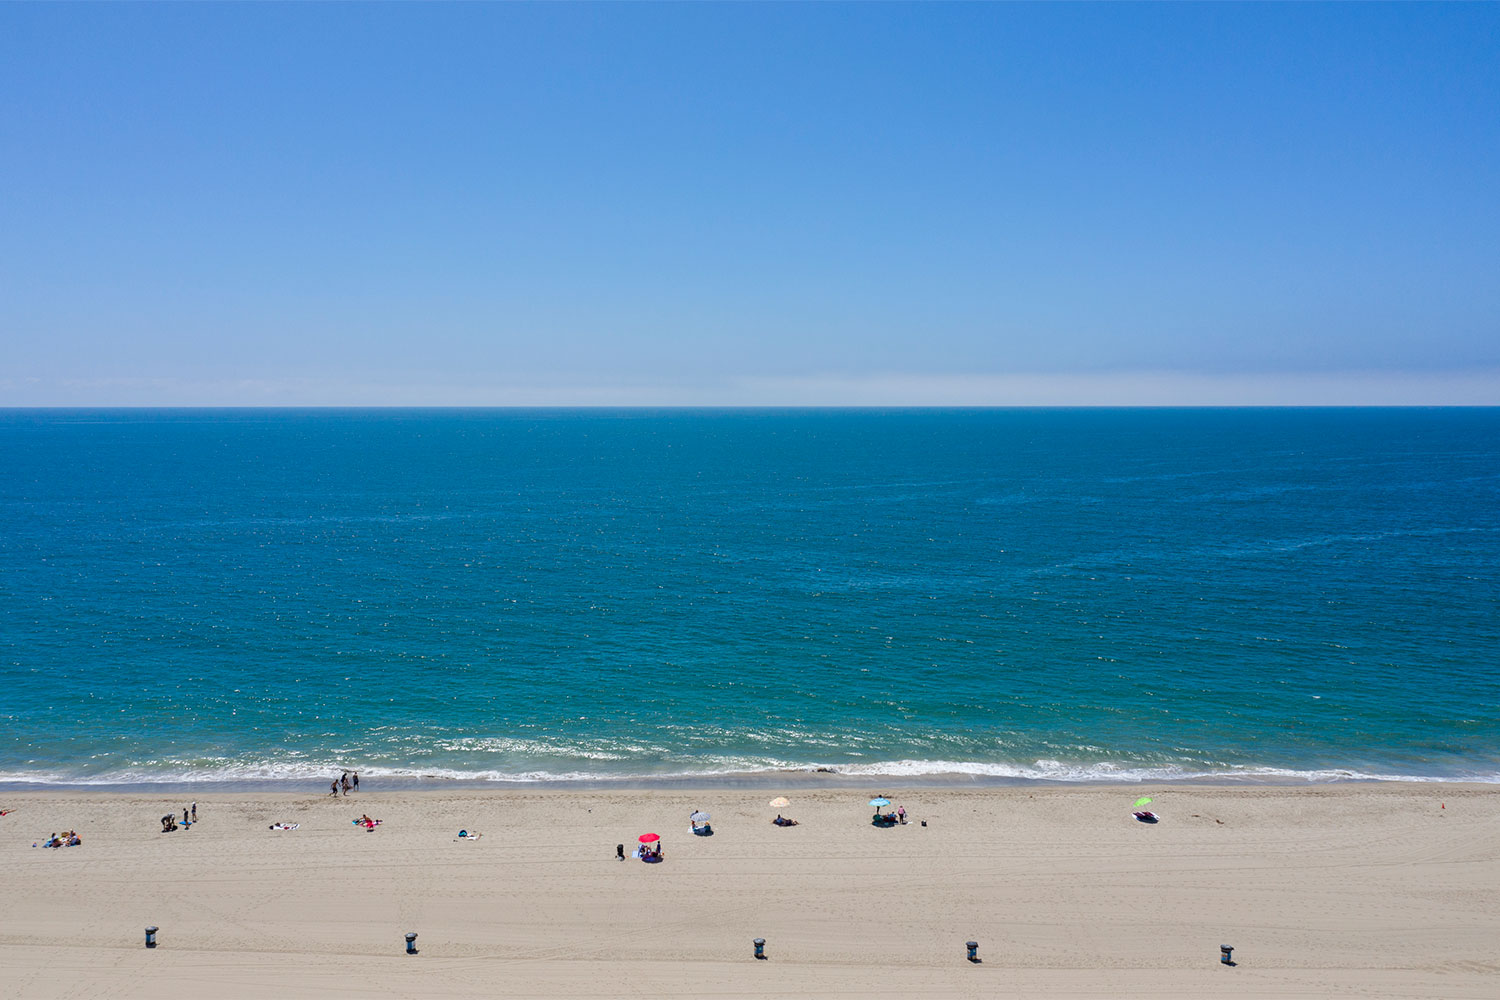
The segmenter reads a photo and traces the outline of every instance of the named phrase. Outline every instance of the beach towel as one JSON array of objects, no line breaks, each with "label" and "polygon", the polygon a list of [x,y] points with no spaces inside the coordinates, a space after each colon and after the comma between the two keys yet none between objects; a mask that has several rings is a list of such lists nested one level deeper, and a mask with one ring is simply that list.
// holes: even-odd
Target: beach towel
[{"label": "beach towel", "polygon": [[355,819],[351,821],[354,826],[364,826],[368,830],[373,830],[374,827],[379,825],[383,822],[377,819],[372,821],[368,824],[359,819]]},{"label": "beach towel", "polygon": [[278,823],[270,826],[270,830],[281,831],[290,831],[298,829],[301,825],[298,823],[288,824]]}]

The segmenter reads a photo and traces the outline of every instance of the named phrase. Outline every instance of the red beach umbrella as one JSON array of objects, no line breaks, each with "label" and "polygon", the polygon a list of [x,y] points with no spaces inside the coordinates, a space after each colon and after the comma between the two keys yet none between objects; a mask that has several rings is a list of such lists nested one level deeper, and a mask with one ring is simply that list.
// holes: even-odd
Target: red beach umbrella
[{"label": "red beach umbrella", "polygon": [[640,843],[647,844],[656,842],[660,839],[658,835],[654,833],[647,833],[642,835],[638,838]]}]

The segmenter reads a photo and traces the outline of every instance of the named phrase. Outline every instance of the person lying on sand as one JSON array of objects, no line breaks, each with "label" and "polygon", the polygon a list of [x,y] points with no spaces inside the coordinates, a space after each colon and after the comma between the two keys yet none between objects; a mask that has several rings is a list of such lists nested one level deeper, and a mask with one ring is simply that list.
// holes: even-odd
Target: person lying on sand
[{"label": "person lying on sand", "polygon": [[799,822],[795,820],[786,818],[778,814],[778,815],[775,819],[771,821],[774,825],[786,827],[799,825]]}]

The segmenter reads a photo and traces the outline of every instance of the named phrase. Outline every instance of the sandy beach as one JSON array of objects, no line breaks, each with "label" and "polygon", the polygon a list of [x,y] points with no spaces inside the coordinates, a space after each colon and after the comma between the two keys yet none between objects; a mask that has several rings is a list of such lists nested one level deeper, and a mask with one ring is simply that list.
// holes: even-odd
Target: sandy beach
[{"label": "sandy beach", "polygon": [[[653,996],[770,997],[894,994],[910,996],[1495,997],[1500,987],[1500,789],[1484,786],[1366,784],[1304,787],[848,788],[791,791],[796,828],[776,828],[761,789],[562,791],[366,791],[345,800],[286,792],[198,795],[199,824],[163,835],[158,817],[193,800],[144,794],[41,792],[0,795],[0,880],[7,900],[0,919],[0,996],[36,998],[202,996],[583,997]],[[872,793],[885,792],[908,811],[909,824],[884,830],[870,825]],[[661,834],[666,860],[654,865],[615,857],[645,832]],[[77,829],[83,845],[54,851],[31,845],[62,829]],[[1136,795],[1152,794],[1159,824],[1137,823],[1130,808]],[[687,816],[696,808],[712,812],[713,837],[692,837]],[[373,832],[350,824],[364,812],[383,821]],[[405,931],[417,931],[419,956],[405,956]],[[158,949],[143,947],[145,926],[158,925]],[[1234,945],[1235,968],[1220,964],[1220,944]],[[979,965],[965,960],[968,939],[979,941]],[[753,938],[766,939],[766,961],[753,960]],[[291,833],[268,830],[278,820],[301,825]],[[474,843],[456,839],[460,828],[484,834]]]}]

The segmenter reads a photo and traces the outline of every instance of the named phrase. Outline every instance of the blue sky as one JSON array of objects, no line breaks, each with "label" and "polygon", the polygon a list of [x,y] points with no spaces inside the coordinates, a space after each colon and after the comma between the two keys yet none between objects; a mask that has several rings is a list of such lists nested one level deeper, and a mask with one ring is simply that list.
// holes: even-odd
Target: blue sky
[{"label": "blue sky", "polygon": [[1500,6],[420,5],[88,6],[0,5],[0,405],[145,404],[1500,403]]}]

